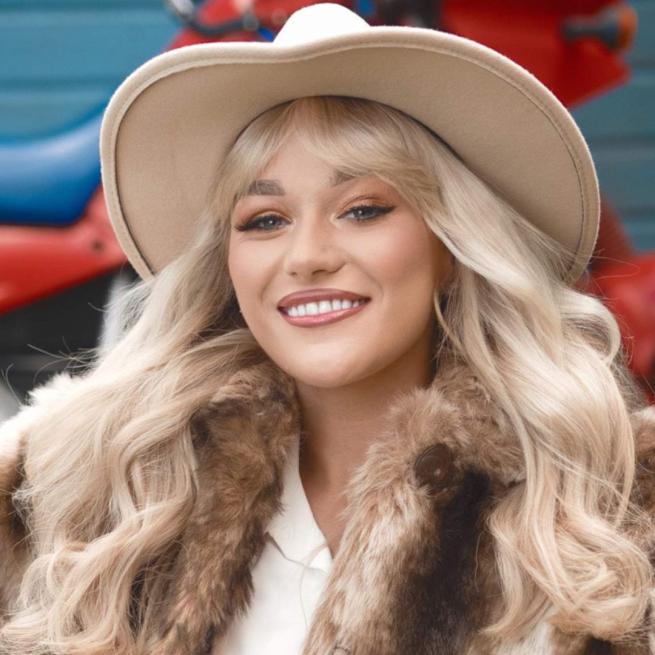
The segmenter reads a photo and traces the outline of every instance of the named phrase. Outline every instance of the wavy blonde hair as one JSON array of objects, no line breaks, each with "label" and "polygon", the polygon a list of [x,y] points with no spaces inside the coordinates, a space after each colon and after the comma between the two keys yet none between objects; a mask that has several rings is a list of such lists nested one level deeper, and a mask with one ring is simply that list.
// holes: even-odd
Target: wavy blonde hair
[{"label": "wavy blonde hair", "polygon": [[443,141],[418,122],[390,107],[362,99],[324,96],[291,100],[262,113],[242,131],[216,174],[215,188],[192,244],[152,280],[136,284],[123,300],[124,332],[117,344],[98,354],[97,362],[32,426],[26,463],[27,484],[15,496],[28,524],[34,556],[24,576],[13,615],[0,632],[3,642],[28,655],[48,650],[73,654],[146,653],[155,640],[157,607],[163,602],[164,580],[197,493],[193,447],[189,425],[193,414],[238,369],[265,356],[240,317],[226,264],[231,209],[294,129],[311,151],[338,170],[351,175],[375,174],[394,187],[417,209],[454,256],[453,280],[442,298],[435,291],[434,304],[440,338],[435,341],[435,358],[444,346],[459,352],[509,418],[525,456],[526,484],[511,490],[489,517],[488,526],[497,542],[497,563],[505,603],[502,616],[485,630],[497,638],[516,639],[546,616],[566,631],[584,630],[600,638],[618,638],[638,628],[646,610],[653,574],[646,554],[623,528],[640,514],[629,500],[636,466],[630,407],[640,403],[624,366],[616,321],[602,303],[563,282],[571,254],[528,222],[473,174]]}]

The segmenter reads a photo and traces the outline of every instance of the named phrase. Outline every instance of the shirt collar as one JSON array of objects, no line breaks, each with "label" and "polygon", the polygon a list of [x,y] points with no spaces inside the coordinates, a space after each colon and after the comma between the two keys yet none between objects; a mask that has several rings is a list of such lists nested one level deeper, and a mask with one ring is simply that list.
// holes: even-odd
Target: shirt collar
[{"label": "shirt collar", "polygon": [[295,441],[285,464],[281,501],[282,505],[281,511],[275,514],[268,527],[268,533],[284,557],[291,561],[321,569],[327,573],[331,567],[332,560],[325,537],[317,524],[306,496],[299,472],[299,442]]}]

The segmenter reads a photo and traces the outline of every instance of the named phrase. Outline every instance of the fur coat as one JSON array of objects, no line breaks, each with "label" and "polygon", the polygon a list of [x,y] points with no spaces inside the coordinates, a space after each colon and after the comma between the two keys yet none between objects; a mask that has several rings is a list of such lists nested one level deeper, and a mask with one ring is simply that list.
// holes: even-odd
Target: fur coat
[{"label": "fur coat", "polygon": [[[500,587],[494,564],[494,546],[483,519],[505,493],[520,493],[525,477],[521,453],[507,423],[475,378],[460,363],[443,364],[429,387],[410,391],[386,408],[386,428],[370,449],[347,489],[349,517],[322,596],[307,634],[303,655],[642,655],[655,653],[655,634],[649,609],[643,623],[649,636],[628,646],[612,644],[585,634],[563,634],[543,620],[521,643],[494,643],[478,634],[478,629],[497,617],[500,606]],[[282,472],[292,446],[302,433],[299,405],[293,381],[267,360],[240,371],[192,416],[191,425],[197,461],[198,492],[173,568],[174,574],[161,615],[161,631],[154,655],[221,655],[221,636],[235,616],[247,611],[253,592],[251,570],[263,548],[268,523],[280,507]],[[0,428],[0,623],[15,594],[23,569],[29,561],[29,540],[12,503],[12,491],[29,479],[29,427],[46,416],[47,408],[70,390],[77,380],[63,373],[33,392],[31,403]],[[655,516],[655,408],[635,405],[632,412],[638,457],[634,499]],[[655,555],[655,526],[652,533],[639,536]]]}]

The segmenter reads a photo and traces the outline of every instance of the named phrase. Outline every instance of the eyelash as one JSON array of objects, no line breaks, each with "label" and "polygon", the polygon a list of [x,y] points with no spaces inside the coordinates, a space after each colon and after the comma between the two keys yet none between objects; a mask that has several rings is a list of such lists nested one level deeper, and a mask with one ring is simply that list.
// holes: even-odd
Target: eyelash
[{"label": "eyelash", "polygon": [[[355,218],[354,221],[358,223],[363,223],[374,220],[380,216],[390,212],[396,207],[390,206],[386,206],[371,204],[365,204],[352,207],[345,213],[348,214],[360,210],[374,210],[374,216],[369,218]],[[259,227],[255,227],[258,223],[260,226],[262,221],[273,218],[278,219],[282,217],[272,213],[259,216],[248,222],[242,225],[236,226],[235,229],[239,231],[249,231],[253,230],[260,231],[275,231],[275,228],[269,229]]]}]

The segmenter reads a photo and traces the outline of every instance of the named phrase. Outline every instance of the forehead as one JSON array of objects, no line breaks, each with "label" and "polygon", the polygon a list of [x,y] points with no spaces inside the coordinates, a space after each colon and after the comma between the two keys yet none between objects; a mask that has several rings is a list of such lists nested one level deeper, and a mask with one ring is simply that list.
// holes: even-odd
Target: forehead
[{"label": "forehead", "polygon": [[[258,179],[253,181],[246,191],[245,196],[280,196],[285,195],[285,191],[280,181],[273,179]],[[351,180],[356,177],[339,171],[334,171],[329,182],[329,187],[334,187]]]}]

